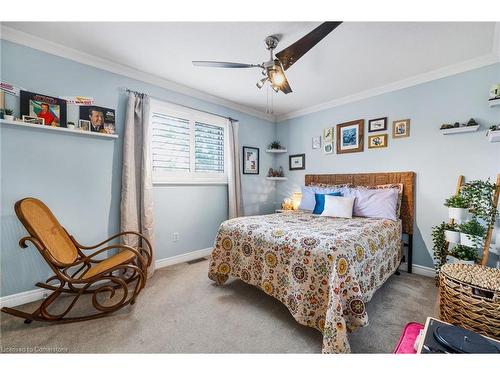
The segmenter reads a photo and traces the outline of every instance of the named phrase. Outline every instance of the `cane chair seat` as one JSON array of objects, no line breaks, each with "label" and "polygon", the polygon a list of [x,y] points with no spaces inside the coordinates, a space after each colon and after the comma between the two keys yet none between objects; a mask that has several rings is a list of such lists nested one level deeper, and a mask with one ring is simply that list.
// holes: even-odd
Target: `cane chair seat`
[{"label": "cane chair seat", "polygon": [[93,266],[86,272],[81,277],[87,279],[99,274],[104,273],[114,267],[128,262],[136,256],[133,252],[128,250],[124,250],[98,263],[93,264]]}]

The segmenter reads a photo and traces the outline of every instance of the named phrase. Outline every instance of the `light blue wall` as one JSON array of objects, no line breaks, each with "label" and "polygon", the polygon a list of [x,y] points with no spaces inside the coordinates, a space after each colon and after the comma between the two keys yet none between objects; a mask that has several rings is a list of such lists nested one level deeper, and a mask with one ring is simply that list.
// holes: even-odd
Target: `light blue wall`
[{"label": "light blue wall", "polygon": [[[278,185],[277,202],[301,188],[306,173],[338,173],[400,171],[415,171],[417,175],[416,202],[416,215],[414,239],[414,264],[432,267],[432,254],[431,227],[447,218],[447,211],[442,203],[455,189],[458,175],[462,174],[468,179],[495,177],[500,171],[500,143],[488,143],[485,132],[490,125],[500,123],[500,107],[490,108],[487,102],[490,85],[500,82],[500,63],[483,68],[348,104],[281,122],[277,124],[277,138],[288,147],[289,154],[306,153],[306,171],[287,171],[289,180]],[[320,135],[323,128],[332,127],[339,123],[365,118],[365,151],[360,153],[326,155],[320,150],[312,150],[311,137]],[[388,148],[367,150],[367,120],[386,116],[391,124],[393,120],[411,118],[411,137],[395,140],[390,136],[391,126],[388,130]],[[442,123],[465,122],[473,116],[481,125],[479,132],[444,136],[438,130]],[[277,164],[288,166],[288,155],[280,155]]]},{"label": "light blue wall", "polygon": [[[0,126],[1,146],[1,296],[33,289],[35,282],[46,278],[50,273],[33,247],[21,251],[16,242],[25,233],[14,214],[14,203],[23,197],[34,196],[45,201],[62,223],[82,244],[96,243],[119,230],[119,212],[122,136],[116,141],[6,126]],[[57,96],[85,95],[93,97],[98,105],[116,109],[117,132],[122,135],[126,96],[121,89],[125,87],[147,93],[154,97],[235,118],[240,120],[240,140],[242,145],[255,146],[261,149],[261,174],[257,176],[244,175],[242,179],[245,213],[250,214],[270,213],[273,209],[275,197],[274,183],[265,180],[265,171],[273,165],[274,159],[263,150],[275,138],[275,125],[271,122],[174,92],[9,42],[0,40],[1,64],[1,79],[31,91]],[[157,260],[212,246],[218,224],[227,218],[227,188],[223,186],[161,186],[154,188],[156,227],[156,242]],[[7,107],[15,107],[18,116],[18,98],[7,96]],[[179,242],[172,242],[172,232],[180,232]],[[77,120],[68,116],[68,121]]]}]

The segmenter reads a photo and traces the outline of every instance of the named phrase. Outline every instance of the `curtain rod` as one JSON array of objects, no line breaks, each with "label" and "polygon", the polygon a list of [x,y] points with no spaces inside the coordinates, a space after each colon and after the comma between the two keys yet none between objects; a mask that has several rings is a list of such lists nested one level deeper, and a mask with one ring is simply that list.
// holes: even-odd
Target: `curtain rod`
[{"label": "curtain rod", "polygon": [[151,98],[162,101],[165,101],[185,108],[202,112],[224,118],[228,119],[231,121],[239,121],[236,119],[232,118],[228,116],[223,116],[219,114],[204,110],[202,110],[184,105],[176,103],[160,98],[148,95],[148,94],[143,93],[133,90],[126,88],[125,87],[125,91],[131,93],[142,96],[146,95],[150,97]]}]

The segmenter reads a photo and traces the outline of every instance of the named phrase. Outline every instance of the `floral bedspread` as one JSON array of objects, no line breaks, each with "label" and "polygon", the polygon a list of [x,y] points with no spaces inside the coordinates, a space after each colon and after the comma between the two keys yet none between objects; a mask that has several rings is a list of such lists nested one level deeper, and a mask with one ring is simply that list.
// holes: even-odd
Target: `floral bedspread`
[{"label": "floral bedspread", "polygon": [[349,353],[350,349],[347,333],[369,323],[364,304],[369,301],[375,292],[397,268],[400,260],[401,236],[401,222],[382,219],[358,218],[347,219],[324,217],[301,211],[294,211],[287,213],[237,218],[223,222],[219,229],[209,265],[209,278],[221,285],[231,276],[257,287],[285,304],[297,322],[320,330],[323,335],[323,353]]}]

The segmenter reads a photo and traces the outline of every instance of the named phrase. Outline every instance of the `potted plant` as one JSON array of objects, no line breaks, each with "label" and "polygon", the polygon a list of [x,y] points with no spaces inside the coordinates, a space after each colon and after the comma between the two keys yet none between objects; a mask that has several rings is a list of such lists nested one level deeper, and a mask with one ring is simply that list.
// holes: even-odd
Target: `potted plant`
[{"label": "potted plant", "polygon": [[441,266],[445,264],[447,260],[447,240],[446,242],[444,231],[448,227],[449,223],[442,222],[442,223],[432,228],[433,250],[433,255],[434,263],[436,274],[436,280],[437,282],[437,277],[439,273]]},{"label": "potted plant", "polygon": [[75,123],[73,122],[67,122],[67,128],[70,129],[75,129]]},{"label": "potted plant", "polygon": [[458,231],[458,227],[456,224],[446,223],[443,227],[445,239],[448,242],[453,243],[457,243],[457,244],[461,242],[460,232]]},{"label": "potted plant", "polygon": [[8,108],[5,108],[4,111],[4,119],[10,121],[14,121],[13,110]]},{"label": "potted plant", "polygon": [[268,149],[276,150],[280,150],[284,148],[282,147],[280,142],[278,141],[273,141],[270,145],[269,143]]},{"label": "potted plant", "polygon": [[473,248],[463,245],[457,245],[451,250],[450,256],[456,259],[450,259],[454,262],[452,263],[474,264],[478,259],[477,249]]},{"label": "potted plant", "polygon": [[444,206],[448,207],[449,215],[449,219],[454,219],[457,223],[461,223],[463,221],[467,219],[469,212],[468,210],[469,204],[468,200],[460,195],[461,194],[456,194],[446,200]]},{"label": "potted plant", "polygon": [[461,244],[469,247],[478,248],[482,247],[484,242],[484,237],[486,230],[475,218],[471,220],[463,223],[459,224],[460,236],[460,242]]}]

